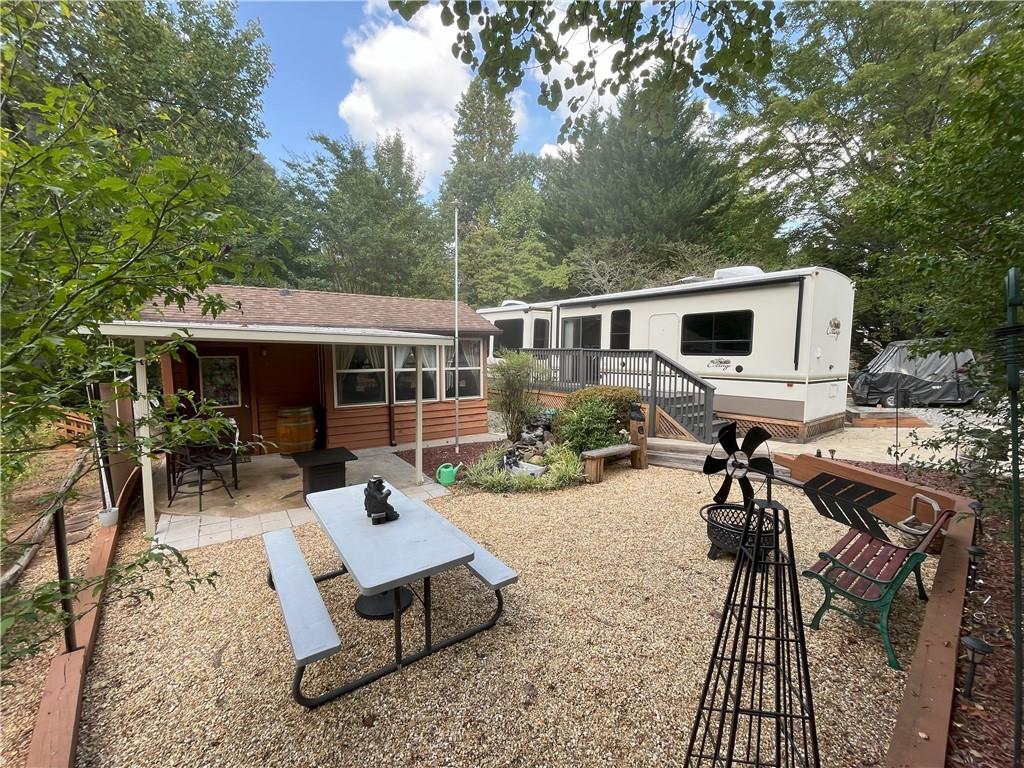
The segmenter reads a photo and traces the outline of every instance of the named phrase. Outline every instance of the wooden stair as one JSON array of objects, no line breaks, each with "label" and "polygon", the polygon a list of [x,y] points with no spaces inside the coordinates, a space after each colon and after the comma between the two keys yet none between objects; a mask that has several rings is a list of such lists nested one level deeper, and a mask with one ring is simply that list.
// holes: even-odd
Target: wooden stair
[{"label": "wooden stair", "polygon": [[[648,463],[652,465],[690,470],[696,472],[702,472],[705,458],[712,451],[712,446],[697,442],[677,439],[655,437],[648,439]],[[776,462],[775,467],[776,474],[781,477],[790,477],[790,472],[787,468]]]}]

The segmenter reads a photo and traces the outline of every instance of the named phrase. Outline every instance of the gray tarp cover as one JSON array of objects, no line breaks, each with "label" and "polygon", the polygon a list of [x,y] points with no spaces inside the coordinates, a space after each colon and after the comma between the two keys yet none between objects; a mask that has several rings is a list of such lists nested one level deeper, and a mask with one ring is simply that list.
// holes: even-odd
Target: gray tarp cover
[{"label": "gray tarp cover", "polygon": [[979,390],[970,383],[961,371],[975,360],[971,349],[955,353],[932,352],[922,356],[912,356],[911,349],[918,341],[906,340],[891,343],[869,363],[865,371],[856,378],[853,385],[853,400],[859,405],[873,405],[879,402],[885,403],[887,397],[896,397],[898,387],[901,404],[922,405],[946,403],[950,404],[965,403],[973,399]]}]

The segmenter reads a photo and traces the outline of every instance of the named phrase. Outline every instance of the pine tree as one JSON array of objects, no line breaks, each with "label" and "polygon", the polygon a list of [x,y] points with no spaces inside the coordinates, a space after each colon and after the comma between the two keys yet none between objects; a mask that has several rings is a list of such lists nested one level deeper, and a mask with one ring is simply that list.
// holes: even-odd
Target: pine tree
[{"label": "pine tree", "polygon": [[498,197],[511,189],[527,164],[513,153],[517,135],[510,101],[497,94],[480,78],[475,78],[463,95],[457,107],[457,118],[450,170],[445,174],[439,194],[440,206],[447,220],[458,203],[460,222],[470,227],[480,223],[481,213],[486,207],[493,210]]}]

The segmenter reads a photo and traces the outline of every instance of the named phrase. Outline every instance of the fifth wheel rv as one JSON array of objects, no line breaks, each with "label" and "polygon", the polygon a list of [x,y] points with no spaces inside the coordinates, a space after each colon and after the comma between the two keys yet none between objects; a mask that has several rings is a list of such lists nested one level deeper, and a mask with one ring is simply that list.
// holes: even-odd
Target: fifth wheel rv
[{"label": "fifth wheel rv", "polygon": [[[832,269],[813,267],[766,273],[753,266],[717,270],[711,279],[692,278],[662,287],[545,302],[510,301],[477,311],[503,332],[490,343],[492,356],[501,349],[558,350],[563,362],[557,374],[563,382],[560,391],[590,384],[638,383],[643,391],[643,378],[622,375],[642,363],[640,351],[650,353],[651,382],[665,381],[655,368],[690,380],[701,398],[712,401],[715,418],[738,420],[741,427],[762,424],[778,438],[803,440],[842,427],[845,411],[854,293],[853,281]],[[555,360],[553,354],[533,352],[538,359]],[[568,355],[564,350],[579,350],[579,358]],[[705,426],[699,439],[711,439]],[[654,399],[655,382],[648,393]],[[676,401],[683,397],[676,386]]]}]

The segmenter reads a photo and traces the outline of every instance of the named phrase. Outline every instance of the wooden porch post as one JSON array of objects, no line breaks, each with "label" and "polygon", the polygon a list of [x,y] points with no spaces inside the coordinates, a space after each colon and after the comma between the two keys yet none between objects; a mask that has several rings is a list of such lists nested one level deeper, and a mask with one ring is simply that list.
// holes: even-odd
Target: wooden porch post
[{"label": "wooden porch post", "polygon": [[415,352],[416,372],[415,430],[416,434],[415,461],[416,485],[423,485],[423,414],[422,381],[422,347],[417,344],[414,348]]},{"label": "wooden porch post", "polygon": [[[151,436],[148,420],[150,413],[150,406],[148,394],[148,382],[145,361],[145,342],[143,338],[135,337],[136,387],[135,414],[139,439],[148,440]],[[143,449],[141,456],[142,481],[146,536],[155,536],[156,530],[152,459],[149,449]]]}]

